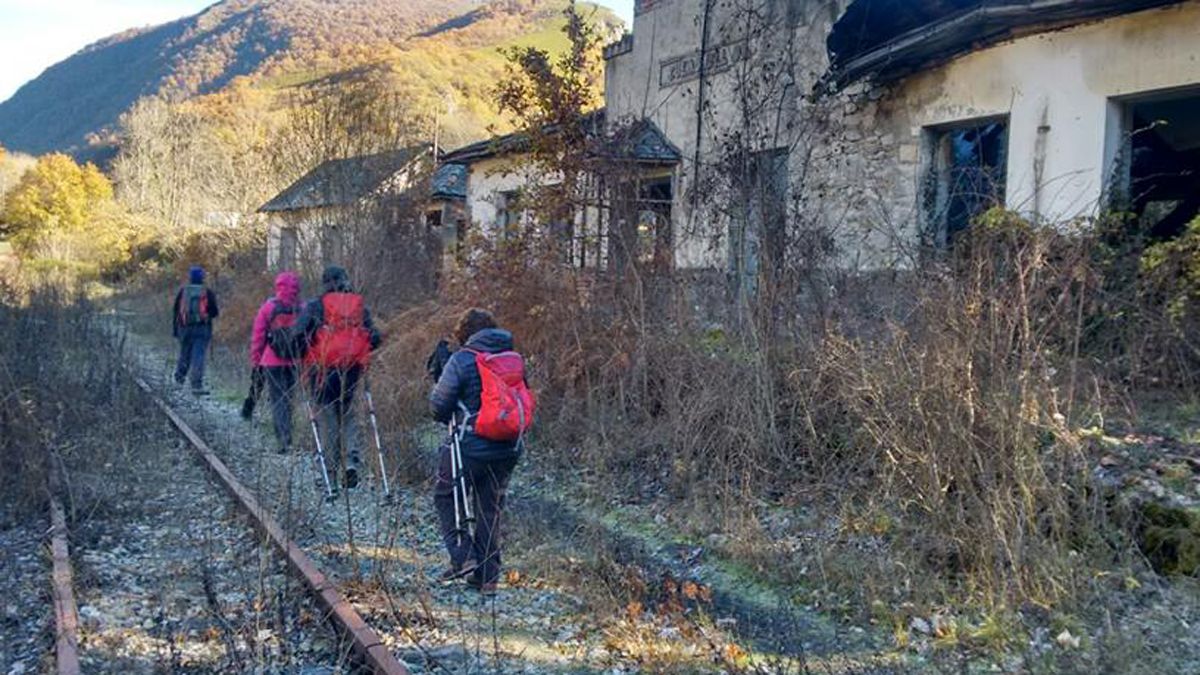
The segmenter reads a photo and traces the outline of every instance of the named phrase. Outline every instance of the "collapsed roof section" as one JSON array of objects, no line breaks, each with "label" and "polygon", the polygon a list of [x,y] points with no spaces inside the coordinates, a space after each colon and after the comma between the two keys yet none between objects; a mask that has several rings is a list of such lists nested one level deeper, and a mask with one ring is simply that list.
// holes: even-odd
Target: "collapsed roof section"
[{"label": "collapsed roof section", "polygon": [[826,42],[831,65],[820,86],[824,91],[835,91],[866,78],[882,81],[895,80],[927,67],[948,61],[959,55],[1009,39],[1142,10],[1176,4],[1182,0],[854,0],[834,26]]}]

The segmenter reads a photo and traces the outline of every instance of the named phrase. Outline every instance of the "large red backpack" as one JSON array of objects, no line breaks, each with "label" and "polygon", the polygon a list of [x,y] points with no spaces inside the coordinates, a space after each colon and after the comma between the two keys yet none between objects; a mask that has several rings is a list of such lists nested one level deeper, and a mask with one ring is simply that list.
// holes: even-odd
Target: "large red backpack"
[{"label": "large red backpack", "polygon": [[533,423],[536,406],[536,398],[526,383],[524,359],[518,352],[510,351],[492,354],[468,350],[473,353],[481,380],[481,405],[474,422],[474,431],[477,436],[489,440],[503,442],[518,442]]},{"label": "large red backpack", "polygon": [[368,366],[371,351],[370,334],[365,325],[365,313],[363,299],[358,293],[326,293],[322,299],[324,321],[317,331],[313,342],[306,354],[306,363],[328,369],[347,369],[357,366]]}]

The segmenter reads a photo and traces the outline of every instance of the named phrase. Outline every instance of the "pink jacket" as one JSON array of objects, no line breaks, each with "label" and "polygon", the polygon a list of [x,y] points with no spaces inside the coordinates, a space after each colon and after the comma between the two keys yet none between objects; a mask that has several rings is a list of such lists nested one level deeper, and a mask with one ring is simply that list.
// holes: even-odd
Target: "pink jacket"
[{"label": "pink jacket", "polygon": [[281,358],[275,353],[267,343],[267,332],[277,301],[288,307],[294,307],[298,317],[301,308],[300,297],[300,278],[293,272],[282,272],[275,279],[275,296],[267,300],[260,308],[254,321],[250,348],[250,356],[253,367],[284,367],[294,365],[293,361]]}]

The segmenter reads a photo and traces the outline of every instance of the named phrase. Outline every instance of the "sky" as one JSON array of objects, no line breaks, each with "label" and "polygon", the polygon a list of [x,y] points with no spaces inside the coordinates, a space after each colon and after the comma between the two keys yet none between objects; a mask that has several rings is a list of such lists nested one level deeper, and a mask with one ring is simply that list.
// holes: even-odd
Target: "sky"
[{"label": "sky", "polygon": [[[64,59],[90,43],[126,29],[159,24],[195,13],[207,6],[214,4],[215,0],[0,0],[0,101],[7,100],[22,84],[36,77],[48,67]],[[634,0],[593,0],[613,9],[628,23],[632,22]]]}]

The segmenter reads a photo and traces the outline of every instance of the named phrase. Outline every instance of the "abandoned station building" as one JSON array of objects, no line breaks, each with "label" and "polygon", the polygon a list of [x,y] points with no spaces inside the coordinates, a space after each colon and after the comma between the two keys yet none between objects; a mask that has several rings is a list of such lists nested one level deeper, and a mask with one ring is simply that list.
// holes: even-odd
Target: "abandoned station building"
[{"label": "abandoned station building", "polygon": [[[1135,212],[1160,233],[1178,232],[1200,209],[1200,0],[729,0],[637,0],[632,31],[605,49],[606,81],[602,135],[629,137],[633,214],[582,213],[571,233],[597,252],[579,263],[605,266],[614,238],[626,231],[646,239],[642,249],[676,269],[721,268],[747,277],[780,256],[827,249],[849,268],[916,265],[922,251],[947,244],[981,212],[998,204],[1042,222],[1065,223],[1115,208]],[[468,226],[490,231],[523,216],[513,205],[524,181],[520,144],[508,136],[449,153],[442,159],[467,181],[456,193]]]}]

